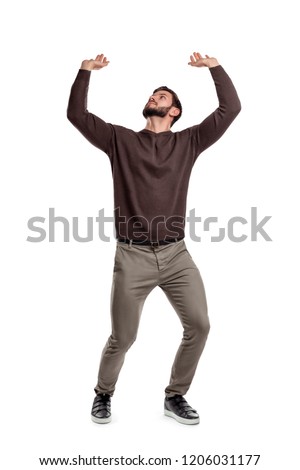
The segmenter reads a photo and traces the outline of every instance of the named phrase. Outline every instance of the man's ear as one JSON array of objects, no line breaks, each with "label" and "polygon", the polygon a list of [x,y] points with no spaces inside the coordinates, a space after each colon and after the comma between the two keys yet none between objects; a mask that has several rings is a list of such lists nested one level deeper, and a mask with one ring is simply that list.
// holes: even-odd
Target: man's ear
[{"label": "man's ear", "polygon": [[173,107],[172,107],[169,114],[171,115],[169,116],[175,117],[179,115],[180,113],[180,112],[179,108]]}]

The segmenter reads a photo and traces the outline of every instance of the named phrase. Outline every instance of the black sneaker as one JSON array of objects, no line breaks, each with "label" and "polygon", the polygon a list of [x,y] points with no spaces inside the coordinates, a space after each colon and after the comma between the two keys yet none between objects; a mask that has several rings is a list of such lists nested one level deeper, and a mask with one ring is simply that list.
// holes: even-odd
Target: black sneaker
[{"label": "black sneaker", "polygon": [[165,399],[164,406],[164,414],[169,417],[172,417],[180,423],[189,425],[198,424],[200,421],[197,411],[190,406],[182,395],[176,395],[170,398],[166,397]]},{"label": "black sneaker", "polygon": [[91,419],[96,423],[102,424],[109,423],[111,420],[111,398],[109,394],[97,394],[94,400],[91,413]]}]

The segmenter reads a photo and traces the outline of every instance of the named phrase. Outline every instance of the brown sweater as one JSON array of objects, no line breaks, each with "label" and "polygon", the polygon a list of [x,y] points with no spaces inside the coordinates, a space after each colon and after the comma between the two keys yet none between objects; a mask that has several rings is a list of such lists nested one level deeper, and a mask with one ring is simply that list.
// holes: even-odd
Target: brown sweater
[{"label": "brown sweater", "polygon": [[168,131],[157,133],[145,129],[138,132],[120,126],[107,123],[87,110],[87,96],[91,71],[80,69],[71,90],[67,114],[68,119],[91,143],[108,155],[111,164],[114,189],[115,225],[117,238],[121,237],[140,240],[160,240],[184,236],[187,191],[192,168],[198,156],[220,138],[241,110],[240,101],[231,80],[221,65],[209,69],[215,85],[219,103],[218,108],[199,124],[178,132]]}]

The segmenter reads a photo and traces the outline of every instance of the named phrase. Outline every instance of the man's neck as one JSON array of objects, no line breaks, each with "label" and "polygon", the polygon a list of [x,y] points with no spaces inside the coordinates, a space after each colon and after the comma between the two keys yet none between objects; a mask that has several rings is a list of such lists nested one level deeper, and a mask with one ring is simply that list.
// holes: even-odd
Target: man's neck
[{"label": "man's neck", "polygon": [[163,132],[170,131],[170,121],[165,120],[161,118],[156,117],[152,117],[147,119],[147,123],[144,130],[148,130],[157,133]]}]

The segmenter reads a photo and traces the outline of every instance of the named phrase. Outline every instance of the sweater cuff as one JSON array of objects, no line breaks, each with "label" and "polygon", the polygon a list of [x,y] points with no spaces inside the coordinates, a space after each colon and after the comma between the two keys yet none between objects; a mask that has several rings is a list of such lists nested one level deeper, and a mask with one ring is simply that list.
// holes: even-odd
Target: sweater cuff
[{"label": "sweater cuff", "polygon": [[83,69],[79,69],[78,73],[76,78],[81,80],[89,82],[88,81],[90,80],[91,72],[91,71]]},{"label": "sweater cuff", "polygon": [[214,67],[209,68],[209,70],[213,78],[224,75],[225,70],[224,69],[220,64]]},{"label": "sweater cuff", "polygon": [[209,68],[209,70],[212,74],[215,73],[219,73],[222,69],[223,71],[223,67],[219,64],[219,65],[212,67]]}]

